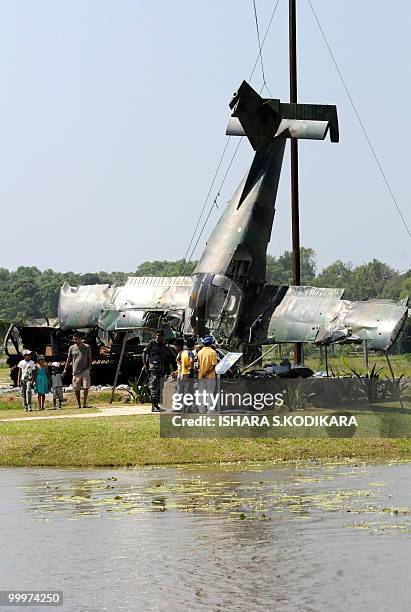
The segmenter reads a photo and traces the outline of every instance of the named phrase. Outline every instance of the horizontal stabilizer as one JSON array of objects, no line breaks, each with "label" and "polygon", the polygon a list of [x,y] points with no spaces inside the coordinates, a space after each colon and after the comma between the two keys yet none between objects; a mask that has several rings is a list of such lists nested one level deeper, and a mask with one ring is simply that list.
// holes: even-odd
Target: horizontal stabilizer
[{"label": "horizontal stabilizer", "polygon": [[322,140],[330,133],[331,142],[338,142],[339,138],[337,108],[333,105],[321,105],[282,103],[277,99],[264,99],[247,83],[243,81],[238,90],[234,95],[230,105],[233,112],[226,131],[226,135],[247,136],[254,150],[258,150],[276,138],[290,138]]}]

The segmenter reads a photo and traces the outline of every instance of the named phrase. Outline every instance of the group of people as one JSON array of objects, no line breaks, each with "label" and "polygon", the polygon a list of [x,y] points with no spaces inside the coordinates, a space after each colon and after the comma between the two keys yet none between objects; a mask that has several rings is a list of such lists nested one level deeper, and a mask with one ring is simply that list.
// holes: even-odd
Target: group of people
[{"label": "group of people", "polygon": [[[67,359],[62,370],[60,362],[55,361],[49,366],[44,355],[37,355],[36,362],[32,358],[32,352],[28,349],[23,350],[23,358],[18,364],[18,378],[17,383],[21,390],[22,404],[26,412],[32,412],[32,400],[33,392],[37,394],[39,410],[44,410],[46,394],[51,390],[53,394],[53,410],[62,409],[63,397],[63,378],[67,375],[67,371],[70,365],[72,366],[72,383],[75,391],[78,408],[88,408],[87,401],[90,384],[90,371],[92,359],[91,349],[89,345],[83,342],[81,335],[77,333],[73,335],[73,345],[70,346]],[[83,387],[83,406],[81,402],[81,391]]]},{"label": "group of people", "polygon": [[[91,383],[90,372],[92,361],[92,354],[90,346],[84,342],[80,333],[76,332],[73,336],[73,343],[68,350],[68,356],[63,368],[61,363],[56,361],[49,366],[44,355],[37,355],[36,361],[32,357],[32,351],[24,349],[23,358],[18,364],[18,385],[21,389],[22,403],[25,411],[32,412],[32,393],[37,394],[39,410],[44,410],[46,394],[51,390],[53,394],[53,410],[62,409],[63,397],[63,379],[67,376],[68,368],[72,367],[72,383],[76,398],[78,408],[88,408],[87,400]],[[184,392],[190,379],[216,379],[217,353],[213,347],[214,339],[211,335],[206,336],[197,344],[194,339],[176,341],[175,351],[166,343],[163,329],[155,332],[155,338],[148,343],[143,353],[143,365],[148,376],[152,407],[152,412],[163,411],[160,407],[162,383],[167,372],[167,365],[177,362],[176,376],[180,391]],[[81,399],[81,389],[83,389],[83,403]]]},{"label": "group of people", "polygon": [[[186,345],[182,339],[176,341],[176,355],[177,368],[176,375],[180,392],[184,393],[188,387],[190,379],[208,380],[216,378],[216,367],[218,360],[217,353],[213,346],[214,340],[213,336],[207,335],[198,343],[193,339],[187,339]],[[152,407],[152,412],[160,412],[164,410],[160,407],[162,383],[166,374],[166,368],[171,350],[166,343],[163,330],[159,329],[155,335],[155,339],[148,343],[143,353],[143,363],[148,376]]]}]

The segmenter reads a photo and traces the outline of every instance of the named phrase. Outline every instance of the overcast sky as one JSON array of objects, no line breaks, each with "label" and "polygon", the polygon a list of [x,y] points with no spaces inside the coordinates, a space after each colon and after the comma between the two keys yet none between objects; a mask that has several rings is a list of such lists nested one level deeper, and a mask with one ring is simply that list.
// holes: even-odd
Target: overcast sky
[{"label": "overcast sky", "polygon": [[[183,258],[224,145],[229,101],[239,82],[248,78],[258,52],[252,0],[210,0],[206,2],[183,0],[0,0],[0,74],[2,87],[0,121],[0,188],[2,240],[0,267],[31,265],[63,271],[134,270],[143,260]],[[376,257],[403,271],[410,267],[410,240],[394,208],[322,40],[306,0],[298,0],[299,101],[338,105],[341,143],[303,142],[300,146],[301,243],[317,250],[319,269],[337,258],[358,264]],[[404,213],[411,226],[409,174],[410,111],[411,88],[409,75],[411,2],[395,0],[389,4],[373,0],[313,1],[361,116]],[[287,0],[281,0],[263,51],[266,78],[273,96],[288,100]],[[277,255],[291,245],[288,150],[287,150],[269,253]],[[197,257],[224,206],[252,160],[252,150],[245,138],[196,252]],[[275,0],[257,0],[261,31],[265,31]],[[237,142],[233,138],[212,195],[213,200]],[[258,90],[262,83],[261,70],[256,70],[252,83]]]}]

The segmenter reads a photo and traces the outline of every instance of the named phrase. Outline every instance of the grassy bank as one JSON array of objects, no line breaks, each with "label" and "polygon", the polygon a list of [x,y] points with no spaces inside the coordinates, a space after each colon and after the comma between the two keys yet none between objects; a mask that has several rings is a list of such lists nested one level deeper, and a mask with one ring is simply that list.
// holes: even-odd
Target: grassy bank
[{"label": "grassy bank", "polygon": [[[404,436],[411,431],[411,413],[409,409],[401,416],[399,404],[392,401],[388,408],[386,404],[376,406],[373,412],[366,409],[367,423],[367,437],[333,438],[324,433],[321,438],[230,438],[202,439],[160,438],[158,416],[145,415],[121,416],[87,419],[49,419],[0,422],[0,466],[54,466],[59,467],[130,466],[251,461],[266,461],[275,462],[311,459],[323,460],[336,458],[381,459],[411,459],[411,438],[379,438],[383,431],[390,431],[392,435]],[[0,419],[33,416],[58,416],[61,412],[35,411],[29,415],[23,411],[18,394],[10,394],[0,399]],[[91,410],[82,412],[99,412],[97,407],[108,403],[109,392],[90,393]],[[67,394],[62,415],[79,414],[73,394]],[[118,394],[117,401],[125,401]]]},{"label": "grassy bank", "polygon": [[[335,357],[329,355],[328,360],[329,372],[352,375],[352,369],[359,373],[364,374],[366,370],[363,363],[363,359],[362,355],[354,356],[339,356]],[[391,355],[390,359],[394,374],[397,378],[403,374],[405,378],[411,378],[411,362],[408,355]],[[386,377],[391,378],[391,374],[386,359],[384,355],[371,352],[369,356],[369,371],[375,363],[376,369],[380,371],[380,378]],[[305,364],[315,371],[325,369],[325,360],[320,360],[319,355],[312,355],[305,358]]]},{"label": "grassy bank", "polygon": [[356,458],[403,459],[411,458],[411,441],[407,439],[334,439],[330,438],[312,439],[196,439],[185,440],[172,438],[166,439],[159,437],[159,418],[155,416],[125,416],[106,418],[13,422],[0,424],[0,466],[54,466],[58,467],[81,466],[121,466],[252,461],[286,461],[302,459]]}]

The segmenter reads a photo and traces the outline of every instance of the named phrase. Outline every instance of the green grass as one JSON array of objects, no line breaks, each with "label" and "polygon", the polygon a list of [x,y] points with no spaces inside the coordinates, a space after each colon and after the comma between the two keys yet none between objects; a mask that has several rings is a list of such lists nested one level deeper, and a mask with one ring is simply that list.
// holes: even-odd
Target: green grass
[{"label": "green grass", "polygon": [[[350,373],[348,366],[360,373],[365,373],[366,369],[364,368],[362,356],[336,357],[329,356],[328,361],[329,371]],[[411,361],[408,360],[405,355],[391,355],[390,359],[394,372],[395,376],[398,377],[402,374],[407,378],[411,378]],[[391,379],[391,374],[385,356],[377,354],[370,353],[369,358],[369,371],[375,363],[377,369],[383,368],[379,376],[383,378],[387,376]],[[320,361],[318,356],[314,356],[305,358],[305,365],[315,371],[321,370],[325,370],[325,363]]]},{"label": "green grass", "polygon": [[32,421],[0,423],[0,466],[56,466],[61,467],[80,466],[84,467],[99,466],[130,466],[251,461],[267,461],[274,462],[307,459],[352,458],[407,459],[411,457],[411,441],[407,439],[335,439],[331,438],[281,439],[247,439],[243,438],[195,439],[159,438],[159,417],[148,415],[86,419]]},{"label": "green grass", "polygon": [[[66,401],[63,404],[63,410],[51,411],[52,403],[50,399],[46,399],[45,410],[40,412],[38,409],[37,398],[34,393],[32,403],[33,413],[26,413],[23,409],[19,393],[0,396],[0,419],[13,418],[18,418],[34,416],[56,416],[62,414],[79,414],[74,393],[66,393],[64,396]],[[103,391],[101,392],[90,392],[88,399],[88,404],[92,407],[89,409],[81,409],[81,413],[98,412],[96,405],[108,404],[112,392]],[[114,397],[114,403],[119,402],[124,403],[125,397],[116,393]]]},{"label": "green grass", "polygon": [[[33,399],[32,406],[33,412],[29,413],[25,412],[22,406],[19,398],[14,397],[7,401],[0,400],[0,419],[36,417],[47,417],[65,414],[78,414],[80,411],[76,406],[75,400],[71,397],[68,402],[63,403],[63,410],[51,411],[52,403],[47,401],[45,411],[38,411],[37,399]],[[92,407],[89,409],[82,409],[80,413],[95,412],[99,409],[94,408],[91,402],[90,403]]]}]

